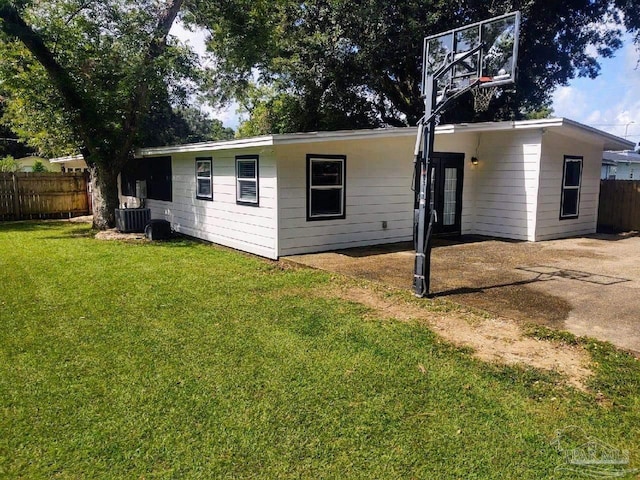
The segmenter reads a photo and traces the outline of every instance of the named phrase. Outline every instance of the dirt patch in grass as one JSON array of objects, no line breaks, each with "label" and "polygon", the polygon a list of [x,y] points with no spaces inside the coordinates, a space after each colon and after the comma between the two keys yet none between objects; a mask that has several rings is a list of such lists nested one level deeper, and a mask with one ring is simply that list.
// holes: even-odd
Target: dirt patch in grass
[{"label": "dirt patch in grass", "polygon": [[136,241],[146,241],[144,233],[125,233],[119,232],[115,229],[108,229],[110,230],[99,231],[95,236],[96,239],[101,240],[113,240]]},{"label": "dirt patch in grass", "polygon": [[337,296],[346,300],[362,304],[372,309],[376,316],[404,321],[416,321],[423,322],[444,339],[457,346],[473,348],[475,357],[486,362],[509,364],[522,364],[545,370],[554,371],[562,375],[569,384],[581,390],[586,390],[586,381],[592,373],[588,366],[589,362],[589,355],[582,347],[558,342],[535,339],[525,335],[522,327],[514,321],[504,318],[484,316],[479,313],[445,302],[436,301],[426,306],[404,299],[397,293],[386,291],[377,285],[365,286],[356,286],[337,283],[325,294]]}]

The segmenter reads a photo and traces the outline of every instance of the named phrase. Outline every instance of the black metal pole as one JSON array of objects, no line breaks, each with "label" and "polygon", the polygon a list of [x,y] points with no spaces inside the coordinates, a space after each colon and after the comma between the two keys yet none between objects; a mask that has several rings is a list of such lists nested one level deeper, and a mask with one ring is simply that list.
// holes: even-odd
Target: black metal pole
[{"label": "black metal pole", "polygon": [[429,295],[430,289],[431,253],[433,227],[437,220],[435,211],[432,207],[431,196],[431,161],[433,154],[435,131],[438,116],[443,109],[459,96],[479,84],[479,80],[455,92],[451,96],[447,96],[445,91],[438,104],[437,99],[437,80],[454,67],[480,50],[483,45],[478,45],[461,56],[448,62],[431,75],[425,75],[424,86],[425,115],[418,126],[419,130],[414,155],[416,182],[420,181],[419,186],[416,190],[417,199],[414,205],[415,251],[415,258],[413,288],[414,295],[421,297]]},{"label": "black metal pole", "polygon": [[429,294],[430,284],[430,271],[431,237],[435,215],[431,207],[431,175],[430,160],[433,154],[434,133],[436,121],[432,114],[433,107],[435,103],[436,87],[436,80],[429,75],[426,80],[425,105],[425,124],[420,124],[418,128],[422,129],[422,148],[418,151],[416,160],[419,164],[419,185],[417,193],[418,200],[417,211],[414,215],[414,220],[416,224],[416,247],[413,289],[415,296],[422,297]]}]

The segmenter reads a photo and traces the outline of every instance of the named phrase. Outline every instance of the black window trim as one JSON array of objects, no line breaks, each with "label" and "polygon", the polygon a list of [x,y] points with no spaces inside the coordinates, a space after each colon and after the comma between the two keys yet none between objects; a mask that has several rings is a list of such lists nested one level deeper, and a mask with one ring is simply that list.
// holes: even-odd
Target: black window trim
[{"label": "black window trim", "polygon": [[[306,154],[306,217],[307,221],[316,221],[337,220],[346,218],[346,189],[347,159],[346,155],[324,154]],[[342,213],[339,215],[321,215],[311,216],[311,166],[312,160],[342,161],[342,200],[341,204],[342,208]]]},{"label": "black window trim", "polygon": [[[579,219],[579,211],[581,191],[584,160],[584,156],[572,155],[564,155],[562,180],[560,196],[560,205],[559,220]],[[574,162],[579,160],[580,168],[578,185],[577,187],[571,186],[567,187],[565,184],[566,178],[566,169],[568,161]],[[576,213],[568,215],[563,215],[564,207],[565,190],[568,189],[573,190],[577,190]]]},{"label": "black window trim", "polygon": [[[196,199],[206,201],[213,201],[213,157],[196,157],[194,165],[195,169],[195,187]],[[198,188],[198,180],[201,178],[208,178],[206,177],[199,177],[198,172],[198,162],[202,162],[204,161],[208,161],[210,165],[210,178],[209,176],[210,190],[211,194],[209,196],[199,195]]]},{"label": "black window trim", "polygon": [[[259,190],[260,184],[259,177],[259,155],[255,154],[249,155],[237,155],[235,158],[235,167],[236,189],[236,204],[257,207],[259,207],[259,202],[260,194]],[[238,179],[238,161],[246,161],[248,160],[253,160],[255,163],[255,173],[256,195],[256,200],[254,201],[244,200],[240,198],[240,191],[239,184],[240,180],[246,181],[251,179]]]}]

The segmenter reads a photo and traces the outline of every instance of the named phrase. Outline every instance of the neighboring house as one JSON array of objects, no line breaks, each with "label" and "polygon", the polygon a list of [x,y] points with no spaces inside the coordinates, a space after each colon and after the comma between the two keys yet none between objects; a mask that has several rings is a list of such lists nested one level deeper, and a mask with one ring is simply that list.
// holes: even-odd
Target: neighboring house
[{"label": "neighboring house", "polygon": [[[414,195],[411,189],[416,128],[390,128],[384,129],[271,135],[246,139],[141,149],[137,153],[138,161],[121,175],[121,204],[135,205],[135,181],[147,181],[147,201],[153,218],[167,219],[177,232],[274,259],[288,255],[410,240],[413,232]],[[596,229],[602,151],[633,148],[633,143],[564,118],[526,121],[444,125],[435,129],[434,194],[439,233],[474,234],[533,241],[593,233]]]},{"label": "neighboring house", "polygon": [[82,155],[75,155],[73,156],[68,156],[49,159],[50,163],[59,166],[59,171],[66,172],[85,172],[89,170]]},{"label": "neighboring house", "polygon": [[618,180],[640,180],[640,155],[632,150],[626,150],[622,151],[607,151],[603,152],[603,157],[601,171],[601,179]]},{"label": "neighboring house", "polygon": [[61,170],[59,166],[55,164],[50,163],[47,159],[36,156],[30,156],[17,159],[16,160],[20,166],[19,171],[24,172],[33,172],[33,167],[38,161],[42,163],[45,168],[48,172],[60,172]]}]

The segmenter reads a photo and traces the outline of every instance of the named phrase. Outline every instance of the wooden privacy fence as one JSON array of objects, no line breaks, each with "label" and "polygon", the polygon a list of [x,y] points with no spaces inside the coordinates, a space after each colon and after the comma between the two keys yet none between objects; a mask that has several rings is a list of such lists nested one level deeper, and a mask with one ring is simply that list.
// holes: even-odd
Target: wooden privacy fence
[{"label": "wooden privacy fence", "polygon": [[632,180],[601,180],[598,217],[598,230],[630,231],[633,230],[640,230],[640,181]]},{"label": "wooden privacy fence", "polygon": [[90,196],[88,190],[88,178],[86,173],[19,173],[0,173],[0,221],[51,218],[65,218],[82,215],[91,214]]}]

